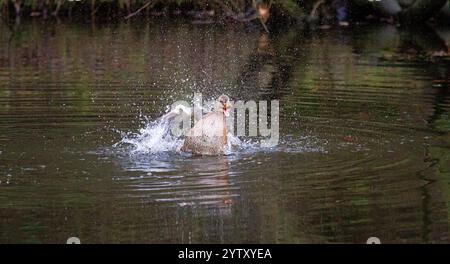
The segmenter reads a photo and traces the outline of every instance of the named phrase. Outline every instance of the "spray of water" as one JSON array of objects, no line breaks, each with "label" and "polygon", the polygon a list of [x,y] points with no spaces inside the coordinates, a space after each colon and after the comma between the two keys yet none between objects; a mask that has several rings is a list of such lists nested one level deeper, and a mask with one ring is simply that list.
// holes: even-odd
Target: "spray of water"
[{"label": "spray of water", "polygon": [[122,133],[122,138],[114,147],[127,145],[131,147],[131,151],[134,153],[144,153],[155,154],[163,152],[170,152],[177,151],[182,144],[182,139],[173,137],[170,131],[170,127],[167,122],[159,121],[150,121],[142,128],[137,132],[133,133],[133,132]]},{"label": "spray of water", "polygon": [[[112,147],[117,147],[126,146],[131,147],[131,153],[142,154],[156,154],[166,152],[178,152],[183,144],[183,138],[173,136],[170,130],[171,124],[163,119],[159,119],[155,121],[146,121],[144,126],[137,132],[124,132],[118,131],[121,135],[121,140]],[[231,133],[228,133],[228,148],[225,154],[230,154],[234,151],[256,148],[257,142],[249,140],[242,140]]]}]

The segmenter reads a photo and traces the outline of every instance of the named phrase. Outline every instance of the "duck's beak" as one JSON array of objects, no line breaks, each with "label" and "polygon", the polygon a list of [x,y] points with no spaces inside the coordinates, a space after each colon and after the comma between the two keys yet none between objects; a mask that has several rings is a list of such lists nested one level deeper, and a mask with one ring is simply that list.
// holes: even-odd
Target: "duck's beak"
[{"label": "duck's beak", "polygon": [[224,110],[225,111],[223,111],[225,116],[228,117],[229,117],[230,112],[229,111],[229,107],[228,109],[225,105]]},{"label": "duck's beak", "polygon": [[227,102],[224,107],[223,110],[224,108],[224,115],[227,117],[229,117],[230,114],[231,104]]}]

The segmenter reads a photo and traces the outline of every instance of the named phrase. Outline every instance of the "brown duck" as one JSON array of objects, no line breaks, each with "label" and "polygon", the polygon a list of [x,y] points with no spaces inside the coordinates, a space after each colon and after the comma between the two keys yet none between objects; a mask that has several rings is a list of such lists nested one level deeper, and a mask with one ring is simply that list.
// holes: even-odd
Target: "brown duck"
[{"label": "brown duck", "polygon": [[199,155],[222,155],[226,152],[228,144],[226,119],[229,115],[231,106],[228,96],[222,94],[215,103],[213,112],[206,115],[196,123],[196,124],[187,134],[183,145],[181,151]]}]

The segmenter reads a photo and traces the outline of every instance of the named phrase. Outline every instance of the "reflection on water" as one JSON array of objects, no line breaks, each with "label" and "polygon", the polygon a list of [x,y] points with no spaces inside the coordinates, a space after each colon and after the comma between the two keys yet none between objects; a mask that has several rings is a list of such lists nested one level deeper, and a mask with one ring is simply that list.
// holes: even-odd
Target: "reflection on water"
[{"label": "reflection on water", "polygon": [[[364,242],[371,236],[379,237],[382,242],[450,242],[450,142],[449,97],[450,67],[448,58],[432,56],[447,47],[450,35],[446,29],[413,32],[389,26],[311,32],[298,29],[270,35],[247,29],[229,29],[205,25],[153,23],[146,24],[126,24],[89,27],[80,25],[23,23],[10,28],[0,23],[0,242],[64,243],[68,237],[77,236],[84,243],[113,243],[126,242],[169,243],[248,242],[291,243]],[[133,133],[146,139],[152,138],[149,122],[160,116],[173,101],[190,99],[194,91],[211,98],[225,92],[235,99],[280,100],[280,144],[272,149],[260,149],[249,141],[225,157],[194,157],[166,149],[151,153],[137,151],[134,144],[116,144]]]}]

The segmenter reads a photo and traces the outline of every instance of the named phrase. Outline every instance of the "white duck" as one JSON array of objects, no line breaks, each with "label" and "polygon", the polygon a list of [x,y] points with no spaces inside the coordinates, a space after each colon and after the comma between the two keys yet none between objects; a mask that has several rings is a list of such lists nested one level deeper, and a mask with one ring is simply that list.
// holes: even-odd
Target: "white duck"
[{"label": "white duck", "polygon": [[228,144],[226,118],[230,113],[231,104],[228,96],[222,94],[215,103],[213,112],[206,115],[196,123],[196,124],[187,134],[183,145],[181,151],[187,152],[198,155],[222,155],[226,152]]}]

